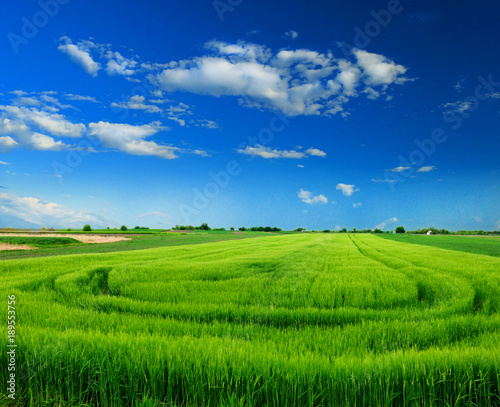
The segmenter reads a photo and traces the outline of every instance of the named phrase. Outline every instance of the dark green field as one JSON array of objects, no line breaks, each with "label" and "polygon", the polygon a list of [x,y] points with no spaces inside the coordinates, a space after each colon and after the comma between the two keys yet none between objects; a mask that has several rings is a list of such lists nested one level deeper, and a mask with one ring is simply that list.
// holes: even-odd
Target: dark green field
[{"label": "dark green field", "polygon": [[61,237],[52,237],[14,236],[0,236],[0,243],[7,243],[17,245],[28,245],[34,247],[42,247],[46,248],[53,247],[58,247],[76,244],[81,243],[71,238]]},{"label": "dark green field", "polygon": [[[137,250],[171,246],[197,244],[230,240],[236,240],[264,236],[272,236],[273,234],[262,232],[246,232],[242,234],[235,234],[229,231],[195,231],[197,232],[165,233],[138,233],[127,236],[132,240],[111,243],[93,244],[84,243],[71,239],[65,239],[75,242],[66,246],[56,246],[48,244],[44,245],[33,244],[31,239],[47,240],[48,243],[55,239],[59,240],[65,238],[34,237],[0,237],[0,239],[6,239],[5,242],[10,242],[14,243],[14,239],[21,239],[14,244],[27,244],[31,246],[40,247],[36,250],[18,250],[0,251],[0,260],[5,259],[15,259],[76,254],[102,253]],[[22,241],[27,243],[19,243]]]},{"label": "dark green field", "polygon": [[450,235],[446,236],[430,235],[413,235],[407,234],[401,235],[383,234],[378,236],[386,239],[408,243],[437,247],[442,249],[453,250],[471,253],[495,256],[500,256],[500,237],[465,236],[460,236]]}]

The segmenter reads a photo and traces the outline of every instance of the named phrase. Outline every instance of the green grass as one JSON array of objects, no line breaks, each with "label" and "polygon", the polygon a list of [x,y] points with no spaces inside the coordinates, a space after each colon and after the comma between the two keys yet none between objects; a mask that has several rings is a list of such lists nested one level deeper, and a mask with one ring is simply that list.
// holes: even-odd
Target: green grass
[{"label": "green grass", "polygon": [[71,238],[59,237],[50,237],[12,236],[0,236],[0,243],[6,243],[20,245],[27,245],[35,247],[54,247],[65,246],[80,243],[76,240]]},{"label": "green grass", "polygon": [[[163,247],[205,243],[229,240],[236,240],[264,236],[272,236],[272,234],[261,232],[246,232],[243,234],[234,234],[228,231],[210,231],[206,232],[202,231],[188,233],[174,233],[133,234],[126,236],[132,240],[118,242],[97,244],[86,244],[75,240],[76,243],[66,247],[56,246],[40,246],[39,250],[29,251],[0,251],[0,260],[4,259],[20,259],[25,258],[77,254],[103,253],[136,250]],[[51,239],[46,237],[36,237],[33,239]],[[20,237],[20,239],[29,239],[29,237]]]},{"label": "green grass", "polygon": [[[327,234],[294,234],[134,251],[1,261],[0,266],[0,293],[16,295],[18,400],[13,405],[44,406],[367,406],[472,406],[499,406],[500,366],[500,258],[405,243],[369,235]],[[0,367],[7,364],[7,352],[1,352]],[[0,382],[7,382],[7,370],[1,368]],[[6,349],[7,334],[0,336],[0,346]],[[8,399],[0,397],[0,405],[8,405]]]},{"label": "green grass", "polygon": [[437,247],[445,249],[500,257],[500,237],[492,236],[467,236],[445,235],[424,235],[402,234],[396,235],[384,234],[376,236],[386,239],[409,243]]}]

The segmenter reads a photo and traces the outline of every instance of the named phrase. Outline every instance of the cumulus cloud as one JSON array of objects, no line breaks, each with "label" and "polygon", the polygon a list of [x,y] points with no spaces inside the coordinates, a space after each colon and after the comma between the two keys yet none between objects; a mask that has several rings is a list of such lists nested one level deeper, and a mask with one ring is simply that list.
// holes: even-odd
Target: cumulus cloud
[{"label": "cumulus cloud", "polygon": [[354,203],[351,205],[355,208],[362,206],[362,203],[360,202],[356,203]]},{"label": "cumulus cloud", "polygon": [[153,141],[146,141],[145,138],[149,137],[165,129],[159,122],[154,122],[150,124],[137,126],[128,124],[101,122],[89,124],[89,134],[98,138],[106,147],[118,149],[129,154],[136,155],[154,156],[166,159],[172,159],[177,158],[176,152],[180,148],[164,145],[160,145]]},{"label": "cumulus cloud", "polygon": [[392,217],[382,222],[374,227],[373,229],[379,229],[383,230],[387,225],[387,224],[396,222],[399,220],[395,217]]},{"label": "cumulus cloud", "polygon": [[437,167],[433,166],[423,166],[416,170],[416,172],[429,172],[437,169]]},{"label": "cumulus cloud", "polygon": [[[9,136],[3,136],[1,137],[0,138],[0,152],[4,153],[9,152],[14,148],[20,145],[11,137]],[[2,124],[0,120],[0,135],[1,133],[1,128]]]},{"label": "cumulus cloud", "polygon": [[347,196],[351,196],[354,192],[359,191],[359,189],[357,189],[356,190],[355,185],[351,185],[340,183],[336,186],[337,191],[338,190],[341,190],[343,195]]},{"label": "cumulus cloud", "polygon": [[325,157],[326,155],[326,153],[325,152],[315,148],[310,148],[305,151],[307,155],[314,156]]},{"label": "cumulus cloud", "polygon": [[80,138],[84,133],[86,129],[86,125],[73,123],[66,119],[64,115],[44,110],[45,106],[41,106],[41,108],[12,106],[0,105],[0,151],[4,152],[8,152],[17,147],[25,147],[34,150],[51,151],[74,150],[82,150],[93,151],[89,148],[82,148],[75,145],[67,144],[61,140],[54,139],[55,137]]},{"label": "cumulus cloud", "polygon": [[246,146],[245,149],[238,149],[237,152],[243,154],[254,156],[258,156],[266,159],[277,158],[288,158],[301,159],[306,158],[309,156],[318,156],[322,157],[326,156],[326,153],[320,150],[313,148],[311,148],[303,152],[295,150],[281,150],[275,149],[258,144],[254,147]]},{"label": "cumulus cloud", "polygon": [[356,49],[353,52],[356,57],[358,64],[362,71],[365,83],[372,86],[379,86],[386,87],[391,84],[401,84],[408,80],[404,75],[408,69],[401,65],[396,64],[382,55],[368,52],[364,50]]},{"label": "cumulus cloud", "polygon": [[145,103],[145,97],[140,95],[136,95],[131,97],[125,102],[118,102],[120,103],[115,102],[111,103],[111,107],[122,109],[141,110],[145,111],[149,113],[158,113],[163,111],[158,106]]},{"label": "cumulus cloud", "polygon": [[83,49],[77,45],[74,45],[71,40],[67,37],[61,37],[60,40],[64,42],[58,46],[59,50],[69,56],[72,61],[78,64],[89,74],[94,77],[97,76],[97,72],[101,69],[101,65],[98,62],[94,61],[90,55],[88,50]]},{"label": "cumulus cloud", "polygon": [[284,34],[285,39],[286,38],[289,38],[294,39],[298,37],[298,33],[297,32],[293,30],[290,30]]},{"label": "cumulus cloud", "polygon": [[33,108],[0,105],[0,111],[4,112],[1,117],[4,121],[4,126],[6,126],[10,123],[21,125],[25,125],[47,133],[53,136],[64,137],[81,137],[85,130],[85,125],[81,124],[75,124],[67,120],[64,115],[51,113],[46,111]]},{"label": "cumulus cloud", "polygon": [[411,167],[401,166],[391,169],[387,170],[388,171],[397,172],[401,172],[411,169]]},{"label": "cumulus cloud", "polygon": [[383,93],[391,84],[402,84],[409,79],[404,76],[408,69],[380,55],[354,49],[355,62],[336,58],[330,53],[319,53],[308,49],[282,50],[274,54],[269,48],[256,44],[241,42],[234,44],[217,41],[211,41],[205,45],[210,54],[177,62],[172,61],[161,72],[150,76],[150,80],[162,90],[169,92],[182,91],[216,97],[229,96],[237,97],[241,104],[248,107],[278,110],[290,116],[345,113],[343,105],[361,93],[366,93],[372,98]]},{"label": "cumulus cloud", "polygon": [[298,196],[302,201],[303,202],[307,204],[313,204],[320,203],[324,204],[328,203],[328,199],[323,195],[322,194],[315,196],[313,196],[312,192],[303,190],[304,189],[300,189]]},{"label": "cumulus cloud", "polygon": [[81,227],[85,224],[91,224],[97,226],[104,226],[107,222],[102,216],[88,212],[80,211],[68,208],[59,204],[46,201],[39,197],[21,197],[15,194],[5,193],[0,193],[0,214],[9,215],[27,222],[43,226],[66,227],[70,226],[77,227]]},{"label": "cumulus cloud", "polygon": [[[140,67],[140,63],[133,58],[126,58],[118,52],[112,50],[110,44],[101,44],[86,40],[82,40],[74,44],[70,38],[64,36],[59,39],[61,43],[57,48],[62,52],[68,55],[72,60],[78,64],[88,73],[94,77],[97,76],[97,72],[103,68],[106,73],[111,76],[117,75],[122,76],[129,77],[135,74]],[[95,59],[100,59],[102,63],[96,61]]]}]

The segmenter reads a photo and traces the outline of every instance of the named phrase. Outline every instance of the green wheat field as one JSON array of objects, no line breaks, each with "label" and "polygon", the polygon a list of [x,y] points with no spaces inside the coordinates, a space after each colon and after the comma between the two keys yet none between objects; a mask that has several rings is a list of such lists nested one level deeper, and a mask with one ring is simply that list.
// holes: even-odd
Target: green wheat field
[{"label": "green wheat field", "polygon": [[[427,244],[434,237],[384,238],[371,234],[301,233],[272,235],[135,250],[1,260],[0,265],[0,289],[6,316],[8,295],[16,295],[16,354],[18,390],[15,402],[6,397],[7,369],[0,369],[0,405],[26,406],[366,406],[500,406],[500,256],[498,239],[448,236]],[[0,339],[2,349],[7,349],[7,332]],[[0,364],[7,365],[7,354],[2,350]]]}]

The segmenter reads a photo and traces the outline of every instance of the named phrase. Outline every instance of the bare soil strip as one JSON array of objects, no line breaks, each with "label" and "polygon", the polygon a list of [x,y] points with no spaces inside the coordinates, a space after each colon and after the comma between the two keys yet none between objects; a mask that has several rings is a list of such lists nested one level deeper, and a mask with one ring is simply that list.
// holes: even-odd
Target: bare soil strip
[{"label": "bare soil strip", "polygon": [[31,247],[27,245],[18,245],[6,243],[0,243],[0,251],[9,250],[32,250],[36,249],[35,247]]}]

